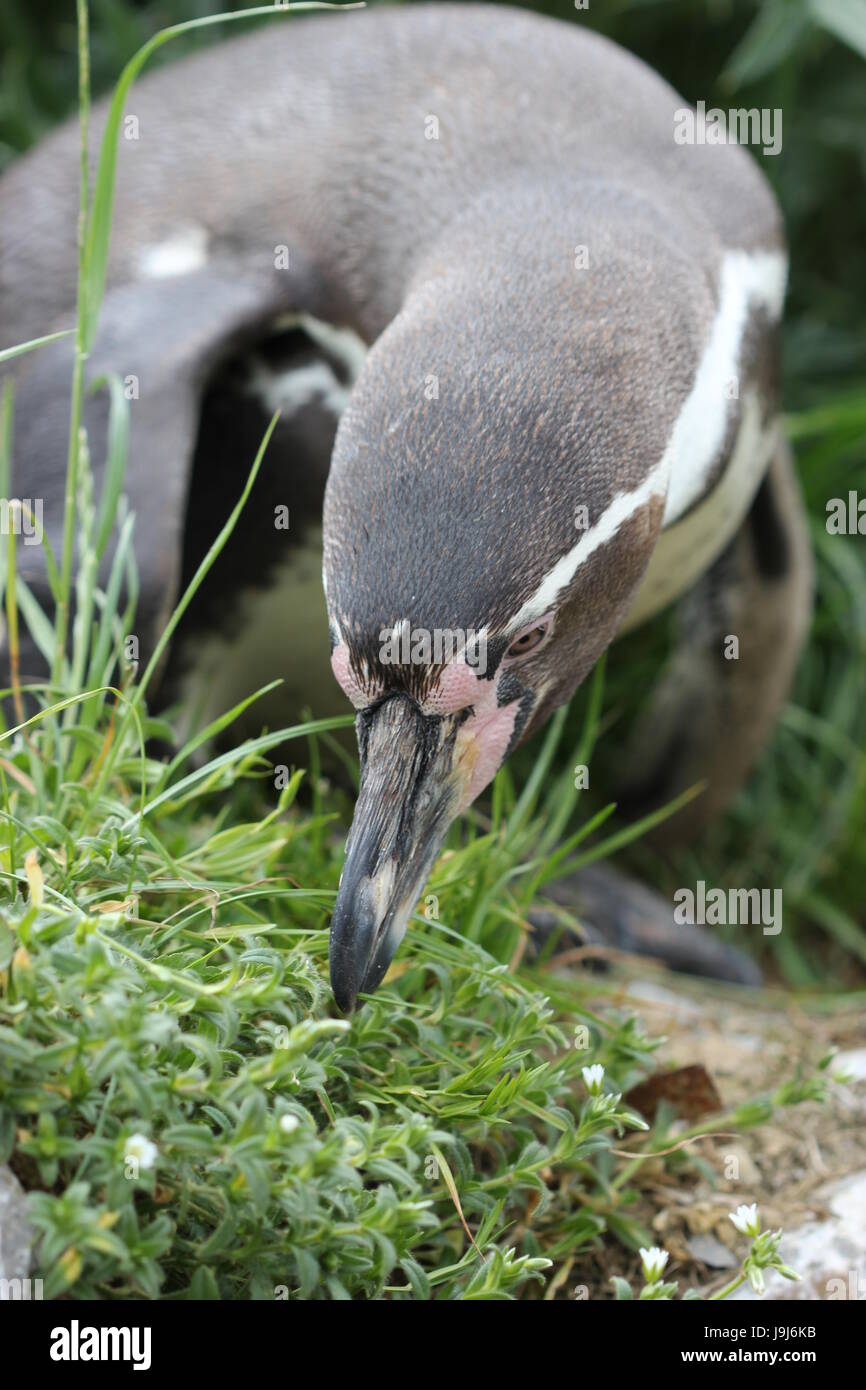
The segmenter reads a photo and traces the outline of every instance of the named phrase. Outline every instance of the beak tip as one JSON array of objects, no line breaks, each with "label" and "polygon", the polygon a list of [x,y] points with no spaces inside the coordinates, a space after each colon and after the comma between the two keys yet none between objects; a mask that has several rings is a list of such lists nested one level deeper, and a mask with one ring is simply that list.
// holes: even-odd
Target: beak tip
[{"label": "beak tip", "polygon": [[355,1012],[357,1005],[357,995],[339,985],[336,985],[332,979],[331,987],[334,1000],[340,1013],[350,1016]]},{"label": "beak tip", "polygon": [[342,1013],[351,1014],[359,1008],[358,997],[360,993],[374,993],[386,971],[396,945],[389,946],[390,938],[380,939],[379,932],[382,921],[382,907],[376,885],[370,875],[364,874],[359,881],[355,875],[345,871],[331,921],[329,948],[329,967],[331,988],[336,1004]]},{"label": "beak tip", "polygon": [[372,960],[364,962],[355,960],[350,956],[347,960],[342,953],[332,952],[330,962],[330,980],[332,993],[336,1004],[341,1013],[348,1015],[356,1013],[362,1005],[358,995],[375,993],[386,973],[393,954],[393,948],[373,954]]},{"label": "beak tip", "polygon": [[341,1013],[349,1015],[356,1009],[358,989],[357,978],[357,970],[353,969],[351,960],[347,960],[344,952],[335,950],[335,936],[332,928],[329,968],[331,990],[337,1006]]}]

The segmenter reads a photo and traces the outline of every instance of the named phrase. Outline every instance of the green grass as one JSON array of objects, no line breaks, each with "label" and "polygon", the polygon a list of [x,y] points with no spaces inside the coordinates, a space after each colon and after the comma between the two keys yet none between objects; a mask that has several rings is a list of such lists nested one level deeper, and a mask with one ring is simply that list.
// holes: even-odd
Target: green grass
[{"label": "green grass", "polygon": [[[251,741],[184,774],[186,749],[167,767],[142,756],[137,728],[130,722],[101,793],[106,731],[82,739],[88,753],[81,778],[70,784],[57,748],[56,710],[37,727],[5,739],[5,901],[0,929],[0,1152],[29,1187],[45,1296],[242,1298],[379,1296],[458,1299],[510,1297],[607,1236],[631,1252],[653,1241],[633,1215],[643,1161],[670,1143],[667,1124],[659,1123],[626,1161],[618,1156],[623,1132],[645,1128],[619,1097],[647,1068],[655,1044],[615,1010],[590,1011],[599,983],[558,981],[552,994],[507,964],[523,931],[521,880],[537,878],[542,843],[561,798],[531,786],[517,800],[501,784],[490,830],[472,829],[430,881],[441,916],[417,916],[400,957],[400,972],[350,1022],[334,1017],[327,980],[327,915],[339,870],[339,853],[319,831],[331,808],[325,795],[317,818],[297,809],[298,771],[266,817],[244,822],[238,812],[273,781],[264,753],[273,741],[316,734],[314,725]],[[822,1095],[823,1082],[809,1077],[713,1120],[712,1128],[745,1128],[768,1119],[775,1107]],[[599,1061],[606,1069],[605,1094],[588,1096],[581,1069]],[[130,1141],[154,1143],[152,1162],[130,1165]],[[47,803],[61,811],[44,811],[33,772],[38,759]],[[71,730],[58,741],[71,757],[82,736]]]},{"label": "green grass", "polygon": [[[623,850],[663,881],[780,879],[798,906],[798,926],[777,949],[779,969],[798,983],[849,977],[864,954],[864,696],[866,584],[861,544],[828,537],[821,522],[826,498],[856,485],[866,424],[857,385],[865,366],[843,305],[811,356],[817,378],[790,409],[800,465],[815,521],[821,581],[815,629],[790,708],[757,777],[700,857],[661,866],[641,845],[642,826],[614,828],[608,807],[587,808],[571,777],[613,719],[627,716],[637,673],[655,662],[661,629],[617,652],[537,744],[495,781],[490,804],[454,829],[399,955],[394,976],[350,1023],[335,1017],[327,983],[327,920],[338,876],[346,798],[320,778],[311,746],[349,718],[283,729],[209,756],[206,735],[228,732],[238,709],[164,761],[149,755],[156,737],[177,745],[171,728],[147,713],[149,674],[132,671],[123,655],[135,595],[134,524],[122,500],[127,405],[110,379],[109,484],[97,510],[86,448],[75,425],[82,373],[74,383],[68,481],[71,541],[48,563],[56,612],[44,614],[16,572],[15,537],[4,538],[0,580],[12,647],[18,622],[28,625],[54,675],[51,684],[24,692],[41,710],[0,735],[0,1153],[28,1187],[45,1293],[96,1297],[388,1297],[489,1298],[540,1295],[566,1261],[604,1240],[621,1245],[623,1262],[651,1238],[634,1217],[644,1161],[670,1142],[667,1123],[631,1136],[632,1158],[622,1158],[623,1135],[639,1126],[619,1097],[651,1067],[654,1043],[612,1005],[595,1011],[605,987],[597,979],[551,979],[519,961],[530,907],[558,867]],[[35,138],[75,96],[68,9],[46,39],[20,14],[7,59],[0,136],[10,153]],[[111,197],[111,146],[107,146],[83,228],[77,348],[82,358],[98,315]],[[153,30],[155,9],[96,3],[93,73],[114,76]],[[822,1080],[805,1078],[712,1121],[723,1130],[762,1122],[775,1108],[821,1094]],[[826,38],[812,24],[763,74],[764,81],[824,62]],[[299,755],[288,786],[277,793],[268,753],[293,740]],[[8,495],[11,392],[0,412],[0,494]],[[605,1066],[604,1095],[589,1095],[580,1073],[594,1062]],[[624,7],[611,14],[645,27],[656,7]],[[112,544],[115,560],[104,590],[97,582],[98,558]],[[795,299],[795,343],[807,341],[809,314]],[[195,7],[163,1],[160,20],[187,18]],[[64,640],[73,584],[77,616]]]}]

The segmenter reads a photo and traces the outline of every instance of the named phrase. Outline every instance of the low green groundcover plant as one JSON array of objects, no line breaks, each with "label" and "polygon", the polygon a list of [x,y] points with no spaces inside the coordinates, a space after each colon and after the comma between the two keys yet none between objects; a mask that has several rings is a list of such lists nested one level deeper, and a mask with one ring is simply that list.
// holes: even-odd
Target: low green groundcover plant
[{"label": "low green groundcover plant", "polygon": [[[37,759],[46,760],[51,735],[27,731],[5,741],[4,921],[0,927],[0,1151],[29,1189],[44,1296],[125,1297],[508,1297],[609,1233],[632,1250],[652,1241],[630,1212],[641,1162],[669,1142],[663,1131],[650,1135],[628,1163],[618,1156],[619,1135],[645,1124],[623,1105],[620,1092],[643,1070],[653,1045],[627,1017],[593,1017],[581,1001],[581,985],[558,984],[556,1005],[487,950],[436,921],[417,918],[400,959],[401,972],[350,1021],[334,1017],[328,989],[325,912],[331,893],[292,884],[334,882],[338,857],[318,835],[322,822],[293,805],[297,774],[269,816],[230,824],[241,781],[254,777],[262,756],[247,745],[177,780],[153,812],[139,812],[141,758],[119,758],[110,784],[95,803],[89,782],[100,751],[76,785],[62,781],[62,767],[43,767],[46,795],[60,800],[60,815],[41,811],[30,774]],[[512,863],[505,825],[446,857],[431,886],[460,922],[469,919],[487,865]],[[819,1094],[821,1083],[808,1080],[717,1120],[721,1129],[761,1122],[773,1107]],[[517,899],[497,891],[499,906],[484,915],[491,937],[505,935]],[[143,774],[160,782],[166,769],[145,759]],[[80,740],[60,734],[59,745],[73,752]],[[671,1296],[665,1284],[643,1296]]]},{"label": "low green groundcover plant", "polygon": [[[171,724],[148,713],[147,696],[167,643],[237,520],[268,444],[265,437],[243,493],[142,672],[124,659],[135,610],[134,521],[123,501],[127,405],[116,378],[99,383],[110,395],[108,466],[97,505],[81,413],[85,360],[98,320],[110,228],[115,145],[125,94],[148,53],[184,25],[155,38],[123,73],[103,144],[92,199],[83,191],[65,534],[59,558],[42,538],[55,611],[46,613],[17,572],[15,527],[1,539],[0,590],[13,669],[0,745],[0,1155],[26,1187],[35,1235],[33,1271],[48,1297],[507,1298],[555,1280],[564,1263],[606,1238],[643,1254],[644,1298],[683,1296],[661,1278],[666,1260],[633,1214],[642,1164],[670,1141],[664,1124],[651,1133],[621,1096],[647,1070],[654,1045],[627,1015],[592,1012],[598,981],[545,979],[521,962],[530,907],[549,879],[635,840],[651,821],[602,836],[611,807],[594,812],[574,831],[579,796],[571,769],[589,759],[601,715],[603,668],[593,678],[576,744],[562,757],[566,714],[558,714],[519,795],[507,769],[495,781],[490,809],[454,830],[388,982],[350,1021],[336,1016],[327,985],[327,917],[339,873],[338,828],[346,803],[321,777],[318,745],[349,719],[318,720],[212,751],[256,696],[200,731],[170,758],[155,758],[153,747],[177,744]],[[778,1106],[821,1095],[821,1078],[796,1081],[719,1119],[725,1129],[760,1123]],[[759,1232],[756,1214],[741,1225],[754,1241],[740,1278],[779,1268],[776,1234]],[[22,690],[17,675],[20,624],[26,624],[52,675]],[[0,411],[0,495],[9,496],[12,393],[7,387]],[[82,145],[87,150],[87,7],[79,0]],[[269,755],[294,743],[304,764],[276,776]],[[110,544],[113,558],[104,584],[97,577]]]}]

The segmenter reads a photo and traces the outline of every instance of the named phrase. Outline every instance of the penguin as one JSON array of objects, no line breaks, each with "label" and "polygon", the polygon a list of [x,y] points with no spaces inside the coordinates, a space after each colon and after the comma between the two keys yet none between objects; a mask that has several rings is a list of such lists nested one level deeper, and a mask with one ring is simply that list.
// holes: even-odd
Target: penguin
[{"label": "penguin", "polygon": [[[137,626],[145,652],[242,485],[256,430],[274,406],[283,410],[265,475],[210,597],[203,591],[189,667],[225,707],[231,671],[247,694],[258,676],[284,676],[296,700],[329,648],[333,693],[353,705],[362,776],[330,930],[330,977],[337,1005],[347,1012],[383,981],[450,825],[486,789],[499,768],[572,695],[616,636],[679,602],[679,644],[647,703],[640,744],[623,752],[629,805],[656,804],[702,777],[709,788],[678,825],[692,833],[729,803],[773,727],[808,626],[812,574],[802,505],[778,413],[778,337],[788,269],[780,210],[753,156],[734,145],[678,141],[685,101],[635,56],[579,26],[507,7],[439,4],[279,21],[143,77],[127,100],[137,138],[120,140],[107,289],[87,379],[112,371],[135,382],[126,480],[141,579]],[[78,130],[67,124],[11,167],[0,183],[0,347],[69,327],[74,317]],[[71,349],[63,339],[5,365],[16,384],[13,452],[17,492],[42,499],[50,539],[60,536]],[[97,485],[104,469],[106,394],[90,393],[85,416]],[[26,579],[39,597],[48,594],[38,547],[21,551]],[[257,588],[267,601],[259,628],[244,597]],[[107,115],[105,103],[93,109],[94,148]],[[281,503],[293,519],[283,533],[272,522]],[[739,660],[725,659],[727,635],[738,636]]]}]

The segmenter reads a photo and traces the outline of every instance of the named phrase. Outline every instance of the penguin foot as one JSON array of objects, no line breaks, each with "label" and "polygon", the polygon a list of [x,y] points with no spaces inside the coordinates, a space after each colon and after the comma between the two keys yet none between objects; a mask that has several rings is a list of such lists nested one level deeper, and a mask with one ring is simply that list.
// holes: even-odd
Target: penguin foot
[{"label": "penguin foot", "polygon": [[[674,922],[673,904],[652,889],[605,864],[593,864],[550,886],[547,897],[579,918],[580,931],[566,929],[560,937],[559,950],[570,951],[576,946],[599,946],[659,960],[675,971],[750,986],[761,986],[763,979],[760,969],[746,953],[714,936],[709,929]],[[555,910],[535,909],[528,916],[535,933],[534,948],[538,953],[554,931],[561,927],[561,920]]]}]

